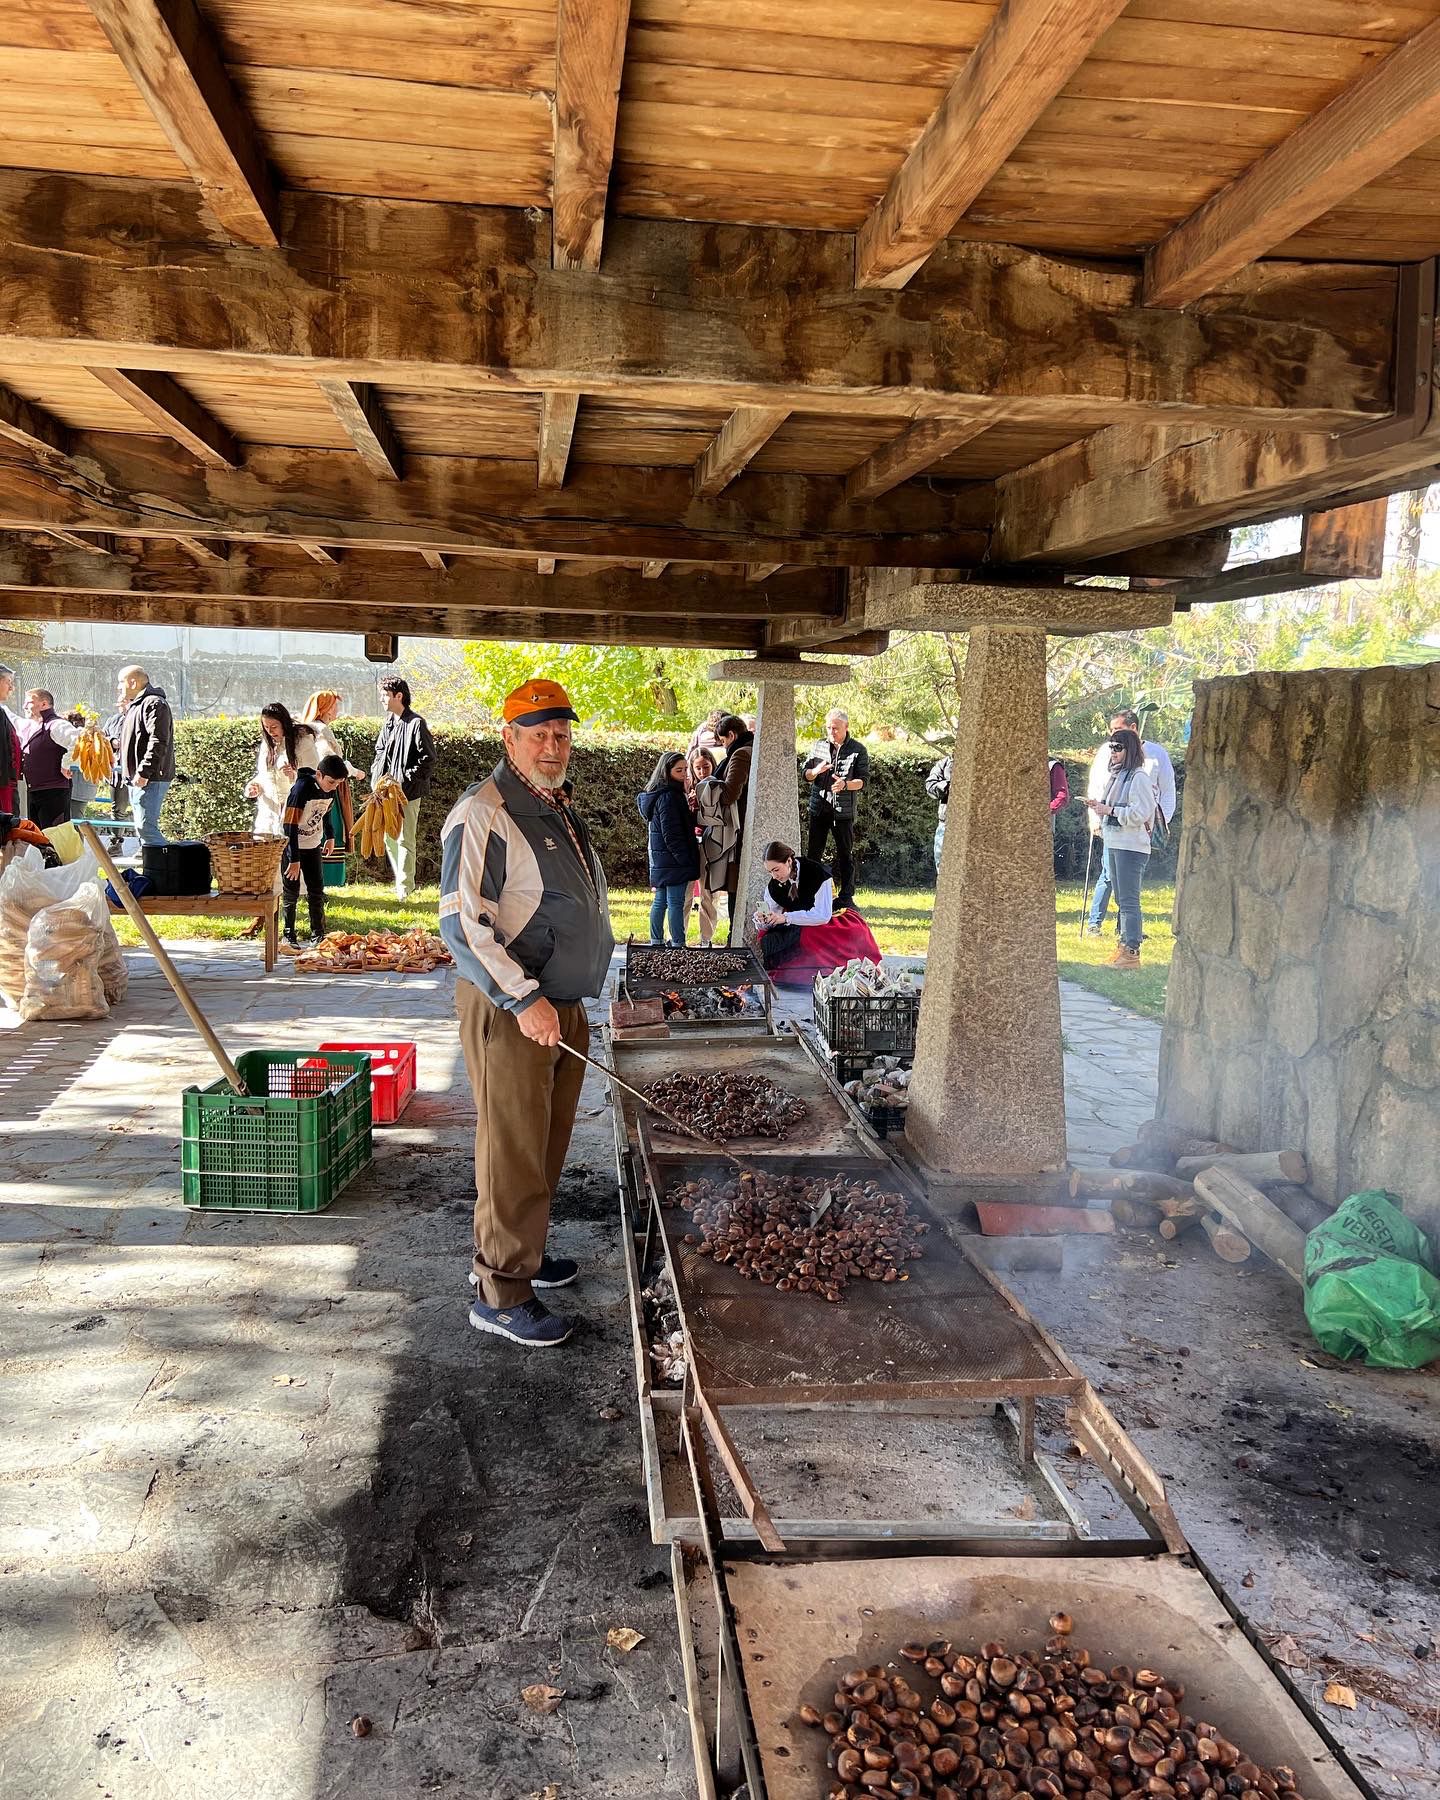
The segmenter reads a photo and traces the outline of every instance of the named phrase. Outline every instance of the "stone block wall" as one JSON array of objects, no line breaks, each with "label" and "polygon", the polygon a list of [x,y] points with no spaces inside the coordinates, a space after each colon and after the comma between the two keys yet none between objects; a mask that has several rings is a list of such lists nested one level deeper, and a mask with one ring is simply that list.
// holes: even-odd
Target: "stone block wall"
[{"label": "stone block wall", "polygon": [[1421,667],[1251,675],[1199,684],[1190,746],[1172,965],[1160,1065],[1160,1116],[1245,1148],[1300,1147],[1308,1154],[1315,1191],[1333,1201],[1363,1187],[1387,1186],[1440,1242],[1440,662]]}]

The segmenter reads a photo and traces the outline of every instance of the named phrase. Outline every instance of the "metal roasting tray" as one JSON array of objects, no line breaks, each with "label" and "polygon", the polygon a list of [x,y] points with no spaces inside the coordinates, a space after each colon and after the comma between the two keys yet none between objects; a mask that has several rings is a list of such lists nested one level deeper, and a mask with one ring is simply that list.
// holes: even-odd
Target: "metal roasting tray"
[{"label": "metal roasting tray", "polygon": [[[849,1158],[866,1155],[868,1134],[857,1128],[855,1114],[839,1094],[821,1063],[800,1037],[792,1032],[774,1038],[697,1031],[681,1040],[645,1039],[614,1041],[610,1047],[615,1071],[628,1084],[642,1089],[649,1083],[676,1073],[734,1072],[763,1075],[808,1105],[808,1116],[784,1139],[753,1138],[730,1140],[723,1148],[762,1167],[777,1162],[792,1163],[798,1158]],[[705,1148],[652,1115],[642,1123],[650,1137],[653,1157],[662,1162],[691,1159]],[[614,1097],[638,1129],[643,1108],[622,1091]]]},{"label": "metal roasting tray", "polygon": [[[892,1284],[852,1281],[839,1304],[763,1286],[714,1261],[683,1241],[692,1228],[688,1210],[665,1202],[689,1179],[704,1175],[733,1176],[731,1165],[696,1157],[679,1166],[646,1157],[646,1177],[659,1204],[657,1214],[698,1385],[712,1405],[811,1405],[841,1401],[966,1400],[1075,1395],[1084,1379],[1055,1355],[1046,1340],[1007,1292],[961,1250],[892,1164],[853,1155],[824,1159],[825,1172],[876,1180],[907,1195],[913,1214],[930,1224],[923,1259],[906,1265],[910,1279]],[[795,1171],[811,1173],[813,1162]]]},{"label": "metal roasting tray", "polygon": [[1192,1556],[1136,1551],[1133,1546],[1032,1545],[931,1553],[927,1548],[863,1545],[796,1546],[783,1559],[731,1544],[721,1547],[719,1569],[710,1569],[723,1622],[722,1674],[752,1800],[814,1800],[827,1791],[826,1735],[800,1724],[795,1709],[807,1701],[827,1711],[838,1674],[851,1667],[892,1662],[902,1641],[941,1635],[968,1649],[992,1638],[1018,1648],[1043,1644],[1050,1613],[1061,1608],[1075,1619],[1075,1639],[1104,1664],[1150,1665],[1185,1683],[1185,1711],[1211,1721],[1264,1765],[1292,1765],[1307,1800],[1374,1800],[1373,1791]]},{"label": "metal roasting tray", "polygon": [[[718,1019],[689,1018],[673,1014],[666,1022],[673,1034],[707,1033],[715,1035],[773,1033],[774,986],[753,950],[747,946],[736,946],[734,953],[746,956],[746,967],[734,974],[716,974],[710,981],[676,981],[673,977],[662,975],[638,975],[631,972],[631,953],[650,950],[648,946],[630,942],[626,946],[626,965],[616,976],[616,996],[623,999],[642,1000],[679,992],[748,988],[754,997],[755,1010]],[[689,957],[711,955],[722,961],[721,951],[706,952],[690,945]]]}]

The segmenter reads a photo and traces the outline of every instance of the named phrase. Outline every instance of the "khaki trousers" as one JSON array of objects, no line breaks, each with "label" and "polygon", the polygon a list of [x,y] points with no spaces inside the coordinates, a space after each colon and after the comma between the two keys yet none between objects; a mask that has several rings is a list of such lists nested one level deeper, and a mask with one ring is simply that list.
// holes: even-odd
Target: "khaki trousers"
[{"label": "khaki trousers", "polygon": [[419,813],[422,799],[418,798],[408,801],[404,812],[400,837],[385,837],[385,849],[394,877],[397,898],[403,900],[409,897],[415,885],[417,856],[416,851]]},{"label": "khaki trousers", "polygon": [[[460,978],[456,983],[460,1038],[476,1108],[474,1262],[484,1303],[495,1308],[516,1305],[532,1298],[531,1282],[544,1254],[552,1198],[566,1159],[586,1066],[560,1048],[541,1047],[524,1035],[514,1014],[491,1003],[474,985]],[[583,1003],[556,1004],[564,1041],[582,1052],[589,1050],[589,1030]]]}]

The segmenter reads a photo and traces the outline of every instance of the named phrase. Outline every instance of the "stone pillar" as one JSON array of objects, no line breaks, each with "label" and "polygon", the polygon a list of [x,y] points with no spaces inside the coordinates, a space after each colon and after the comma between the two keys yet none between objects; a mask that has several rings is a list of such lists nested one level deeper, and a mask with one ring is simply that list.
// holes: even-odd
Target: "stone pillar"
[{"label": "stone pillar", "polygon": [[908,1142],[929,1173],[941,1182],[1032,1182],[1066,1167],[1066,1140],[1047,759],[1046,631],[1043,624],[1017,626],[973,625],[959,704],[952,778],[906,1130]]},{"label": "stone pillar", "polygon": [[849,669],[843,665],[767,657],[755,660],[735,659],[713,665],[709,672],[713,680],[754,682],[758,693],[757,722],[744,822],[744,864],[739,890],[744,942],[754,944],[753,910],[762,902],[765,879],[761,855],[767,842],[778,838],[803,851],[798,795],[798,766],[796,750],[795,687],[802,685],[833,685],[849,681]]}]

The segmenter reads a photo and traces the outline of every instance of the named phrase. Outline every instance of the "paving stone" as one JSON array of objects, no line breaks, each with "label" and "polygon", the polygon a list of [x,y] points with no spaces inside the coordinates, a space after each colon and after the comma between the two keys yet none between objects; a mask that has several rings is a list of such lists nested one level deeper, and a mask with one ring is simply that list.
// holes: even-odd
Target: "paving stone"
[{"label": "paving stone", "polygon": [[112,1440],[124,1416],[135,1406],[160,1371],[158,1358],[124,1363],[103,1360],[82,1351],[66,1363],[45,1369],[42,1381],[33,1370],[0,1373],[0,1417],[7,1423],[0,1435],[0,1474],[50,1469],[70,1465],[101,1450]]},{"label": "paving stone", "polygon": [[87,1468],[62,1479],[0,1480],[0,1556],[19,1558],[64,1556],[82,1559],[91,1552],[114,1553],[129,1549],[156,1471],[143,1467],[114,1470]]}]

